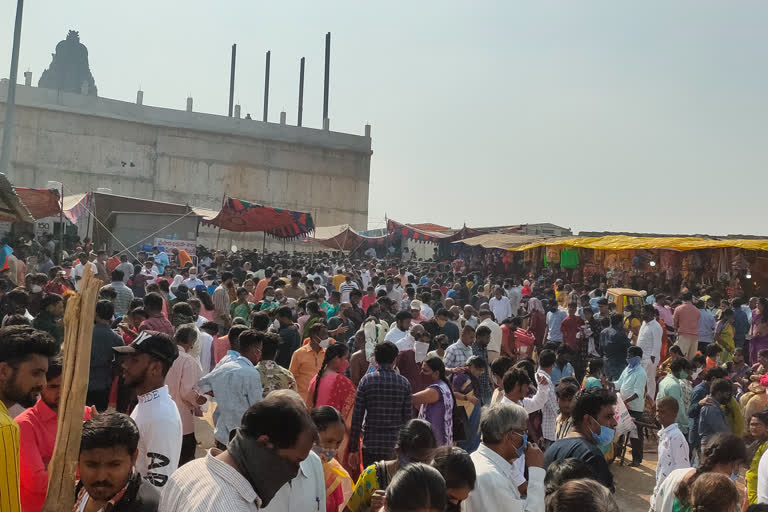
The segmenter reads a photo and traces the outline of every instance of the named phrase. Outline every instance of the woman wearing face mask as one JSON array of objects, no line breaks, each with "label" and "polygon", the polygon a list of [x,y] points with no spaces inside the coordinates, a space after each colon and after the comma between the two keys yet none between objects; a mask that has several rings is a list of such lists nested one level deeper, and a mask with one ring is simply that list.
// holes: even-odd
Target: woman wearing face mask
[{"label": "woman wearing face mask", "polygon": [[461,512],[461,503],[468,498],[469,494],[475,487],[476,475],[474,464],[469,454],[461,448],[449,446],[442,446],[435,451],[432,466],[439,471],[446,483],[447,504],[445,510],[447,512]]},{"label": "woman wearing face mask", "polygon": [[598,481],[613,491],[614,487],[612,475],[603,453],[598,446],[608,444],[613,441],[615,427],[617,423],[614,417],[614,408],[616,404],[616,395],[608,390],[596,387],[580,391],[576,396],[572,405],[571,415],[573,423],[569,434],[564,438],[556,441],[546,451],[544,464],[546,468],[552,461],[570,458],[576,458],[586,463],[593,470]]},{"label": "woman wearing face mask", "polygon": [[[354,407],[356,391],[354,384],[344,374],[349,366],[349,350],[347,345],[343,343],[336,343],[328,346],[325,352],[322,364],[316,376],[310,381],[307,399],[307,405],[309,409],[324,406],[330,406],[339,411],[347,427],[349,427]],[[348,440],[345,436],[340,452],[343,456],[341,461],[348,461]],[[347,471],[356,478],[360,471],[350,466],[346,466]]]},{"label": "woman wearing face mask", "polygon": [[323,464],[326,488],[326,512],[338,512],[343,504],[348,500],[352,493],[353,481],[348,473],[342,466],[335,457],[344,442],[346,435],[346,427],[344,419],[336,409],[330,406],[322,406],[312,410],[311,416],[318,432],[318,438],[313,447],[313,451],[319,456]]},{"label": "woman wearing face mask", "polygon": [[[436,447],[435,437],[430,424],[423,420],[417,419],[412,419],[400,430],[395,448],[395,460],[381,461],[365,468],[354,487],[353,493],[346,506],[344,512],[378,511],[383,504],[383,490],[388,489],[389,484],[398,472],[412,463],[431,461]],[[441,496],[445,497],[445,489]]]},{"label": "woman wearing face mask", "polygon": [[716,434],[703,450],[703,456],[701,464],[698,468],[687,468],[675,470],[669,474],[660,487],[655,497],[655,512],[671,512],[691,510],[691,491],[698,478],[707,473],[718,473],[736,479],[741,466],[747,463],[747,451],[744,441],[731,434]]},{"label": "woman wearing face mask", "polygon": [[431,384],[423,391],[413,394],[412,399],[414,407],[419,408],[419,419],[425,419],[431,424],[438,445],[451,445],[453,441],[453,410],[455,406],[455,399],[450,384],[447,379],[443,361],[436,356],[423,361],[421,374],[430,378]]}]

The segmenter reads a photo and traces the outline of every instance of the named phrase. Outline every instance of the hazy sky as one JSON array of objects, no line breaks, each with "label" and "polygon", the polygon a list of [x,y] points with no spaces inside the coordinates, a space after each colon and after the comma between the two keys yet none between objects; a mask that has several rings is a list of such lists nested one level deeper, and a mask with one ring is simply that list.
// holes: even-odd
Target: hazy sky
[{"label": "hazy sky", "polygon": [[[321,127],[324,34],[332,31],[330,118],[332,130],[362,134],[365,123],[372,124],[373,149],[369,210],[370,227],[381,227],[385,215],[403,222],[433,222],[458,227],[549,221],[578,230],[617,230],[694,233],[768,233],[764,206],[768,165],[768,2],[761,0],[621,1],[472,1],[432,0],[371,2],[349,1],[151,1],[113,2],[37,0],[25,2],[19,74],[31,69],[35,84],[69,29],[79,30],[101,96],[132,101],[141,85],[145,104],[183,109],[187,95],[194,96],[195,110],[226,115],[231,43],[238,43],[236,101],[255,118],[261,119],[265,50],[271,50],[270,121],[278,122],[280,110],[287,110],[289,123],[296,123],[299,57],[307,56],[304,125]],[[16,1],[0,1],[0,76],[7,77]]]}]

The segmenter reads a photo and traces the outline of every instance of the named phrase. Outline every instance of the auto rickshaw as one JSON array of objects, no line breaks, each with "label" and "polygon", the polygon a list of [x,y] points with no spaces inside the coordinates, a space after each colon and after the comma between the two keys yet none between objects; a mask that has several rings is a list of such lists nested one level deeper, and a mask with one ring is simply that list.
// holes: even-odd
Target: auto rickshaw
[{"label": "auto rickshaw", "polygon": [[623,313],[626,306],[628,305],[632,305],[636,307],[638,311],[643,304],[643,294],[640,292],[632,289],[622,288],[609,288],[606,293],[606,297],[609,303],[613,302],[616,306],[616,313]]}]

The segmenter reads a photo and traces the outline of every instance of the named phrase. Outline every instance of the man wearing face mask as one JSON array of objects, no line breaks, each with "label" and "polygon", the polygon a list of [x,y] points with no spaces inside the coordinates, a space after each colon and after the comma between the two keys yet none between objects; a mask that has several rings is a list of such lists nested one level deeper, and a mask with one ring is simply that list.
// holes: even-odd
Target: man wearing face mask
[{"label": "man wearing face mask", "polygon": [[[648,377],[641,363],[643,356],[643,350],[637,346],[630,346],[627,352],[627,361],[628,365],[614,384],[615,388],[621,395],[630,415],[636,419],[640,419],[643,415],[645,400],[645,390]],[[633,459],[632,466],[639,466],[642,462],[644,433],[642,427],[638,427],[638,437],[630,439]]]},{"label": "man wearing face mask", "polygon": [[699,416],[699,426],[698,431],[700,438],[700,450],[702,452],[713,436],[718,433],[732,433],[727,421],[722,407],[729,403],[733,394],[733,385],[728,379],[714,379],[710,386],[710,393],[701,409]]},{"label": "man wearing face mask", "polygon": [[593,471],[597,480],[614,492],[613,476],[603,454],[598,445],[612,442],[614,435],[614,429],[617,423],[614,414],[614,408],[616,404],[616,394],[602,388],[594,387],[579,392],[574,399],[571,415],[573,420],[573,425],[569,434],[564,438],[557,441],[548,448],[545,454],[544,468],[548,467],[553,461],[574,458],[580,460],[589,466]]},{"label": "man wearing face mask", "polygon": [[[315,428],[307,411],[300,401],[288,399],[280,392],[275,392],[264,400],[250,407],[242,417],[242,423],[224,451],[212,448],[204,458],[197,459],[185,465],[172,476],[162,494],[159,509],[165,512],[223,512],[256,511],[267,507],[283,486],[298,477],[301,462],[307,459],[314,442]],[[324,483],[320,480],[322,493],[310,510],[324,510],[325,502]],[[290,510],[308,510],[304,508],[297,507]]]},{"label": "man wearing face mask", "polygon": [[[523,408],[515,404],[503,403],[491,406],[483,410],[480,425],[483,441],[471,457],[475,467],[477,477],[474,489],[469,494],[465,508],[466,512],[480,512],[502,510],[514,512],[544,512],[544,458],[542,452],[535,444],[527,442],[528,414]],[[526,498],[522,498],[517,488],[513,483],[514,470],[512,463],[524,455],[527,463],[529,479]]]},{"label": "man wearing face mask", "polygon": [[670,372],[659,382],[659,389],[655,399],[657,402],[664,397],[672,397],[678,402],[678,410],[675,422],[682,433],[687,437],[689,429],[689,419],[686,408],[683,402],[683,386],[682,382],[686,380],[691,370],[691,362],[681,357],[672,361],[670,365]]}]

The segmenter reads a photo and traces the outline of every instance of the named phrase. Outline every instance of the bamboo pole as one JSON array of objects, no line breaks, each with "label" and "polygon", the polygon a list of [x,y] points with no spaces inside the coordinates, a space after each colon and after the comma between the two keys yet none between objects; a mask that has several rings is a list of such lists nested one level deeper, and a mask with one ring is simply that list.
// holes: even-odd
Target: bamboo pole
[{"label": "bamboo pole", "polygon": [[75,480],[82,432],[83,418],[88,383],[92,335],[95,310],[99,290],[102,284],[95,276],[90,265],[86,265],[83,274],[80,293],[74,295],[68,300],[64,318],[65,332],[63,347],[62,391],[60,400],[56,439],[54,451],[49,467],[49,484],[43,512],[71,512],[75,499]]}]

